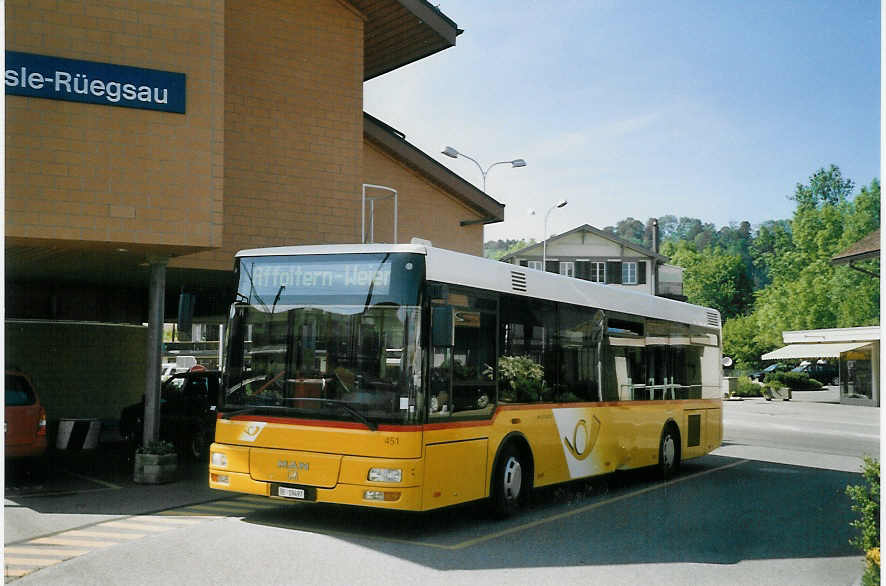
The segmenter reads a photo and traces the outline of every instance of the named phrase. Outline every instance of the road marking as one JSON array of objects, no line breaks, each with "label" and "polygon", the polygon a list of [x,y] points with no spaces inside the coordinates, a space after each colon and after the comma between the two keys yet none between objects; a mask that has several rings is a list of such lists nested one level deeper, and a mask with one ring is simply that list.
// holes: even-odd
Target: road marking
[{"label": "road marking", "polygon": [[171,509],[173,510],[164,511],[156,513],[155,516],[160,517],[176,517],[180,516],[185,517],[193,517],[208,518],[221,517],[218,515],[214,515],[210,513],[195,511],[188,509]]},{"label": "road marking", "polygon": [[139,522],[138,517],[117,521],[109,521],[101,524],[102,528],[106,526],[137,530],[143,530],[151,532],[164,532],[173,529],[173,527],[166,527],[156,524]]},{"label": "road marking", "polygon": [[6,557],[5,560],[7,564],[15,565],[44,567],[61,562],[63,560],[56,558],[34,558],[12,557]]},{"label": "road marking", "polygon": [[57,549],[40,546],[27,547],[25,546],[8,546],[4,548],[5,553],[29,554],[34,555],[50,555],[61,556],[66,559],[72,557],[76,557],[86,553],[90,550],[66,549]]},{"label": "road marking", "polygon": [[165,523],[169,523],[181,525],[191,525],[203,522],[203,519],[192,519],[173,517],[166,517],[164,511],[147,517],[140,517],[140,519],[149,519],[153,521],[155,518]]},{"label": "road marking", "polygon": [[183,519],[168,517],[163,517],[155,515],[141,515],[143,516],[130,517],[126,519],[122,519],[119,521],[126,521],[132,524],[147,524],[147,526],[163,527],[165,529],[177,528],[183,525],[188,525],[202,522],[200,520],[194,519]]},{"label": "road marking", "polygon": [[64,534],[77,537],[81,536],[88,537],[118,538],[128,540],[143,538],[147,534],[141,533],[130,533],[105,531],[87,530],[72,530]]},{"label": "road marking", "polygon": [[28,541],[29,544],[34,543],[38,544],[63,545],[77,546],[82,547],[86,546],[93,547],[105,547],[115,545],[118,543],[114,542],[95,540],[71,539],[60,537],[44,537]]},{"label": "road marking", "polygon": [[279,524],[278,526],[310,532],[366,539],[379,539],[390,542],[411,545],[416,545],[450,551],[456,551],[495,539],[587,512],[610,504],[658,490],[683,482],[699,478],[703,476],[747,463],[750,460],[742,460],[663,482],[565,512],[553,515],[496,532],[454,544],[444,544],[404,539],[390,538],[385,536],[369,535],[346,531],[319,531],[315,528],[291,524]]},{"label": "road marking", "polygon": [[572,510],[550,516],[507,529],[452,545],[432,544],[421,542],[421,544],[451,550],[459,550],[508,535],[587,512],[610,504],[651,492],[716,472],[731,468],[748,462],[748,460],[742,460],[714,468],[660,483],[594,503]]},{"label": "road marking", "polygon": [[194,505],[188,508],[193,510],[212,511],[235,513],[246,513],[254,511],[256,507],[244,504],[224,503],[226,504],[210,505]]},{"label": "road marking", "polygon": [[5,576],[12,577],[21,577],[29,574],[35,570],[31,569],[17,569],[5,568]]},{"label": "road marking", "polygon": [[[73,529],[51,536],[33,539],[21,544],[4,547],[4,555],[6,563],[5,576],[11,578],[24,576],[43,568],[87,553],[92,550],[111,546],[146,537],[148,533],[158,533],[181,528],[205,521],[210,516],[194,512],[186,513],[189,518],[168,517],[164,515],[182,514],[182,511],[171,510],[151,515],[134,516],[107,521],[80,529]],[[47,547],[45,545],[74,546],[87,549],[66,549]],[[98,490],[113,490],[111,486]],[[53,558],[39,556],[58,556]],[[24,568],[8,566],[25,566]]]}]

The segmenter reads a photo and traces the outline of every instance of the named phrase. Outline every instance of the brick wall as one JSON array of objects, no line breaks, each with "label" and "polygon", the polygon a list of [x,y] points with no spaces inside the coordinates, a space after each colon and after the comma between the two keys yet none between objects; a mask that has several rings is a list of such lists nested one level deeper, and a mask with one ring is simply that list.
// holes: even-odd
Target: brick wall
[{"label": "brick wall", "polygon": [[225,137],[225,196],[223,248],[175,260],[171,265],[231,270],[233,253],[242,248],[315,243],[353,242],[359,238],[359,192],[362,146],[363,19],[359,14],[336,0],[263,1],[233,0],[226,2]]},{"label": "brick wall", "polygon": [[[398,241],[404,243],[415,237],[430,240],[435,246],[482,256],[483,238],[483,225],[460,226],[460,221],[477,219],[481,216],[415,172],[368,141],[363,142],[363,182],[386,186],[397,190],[399,202],[398,221]],[[393,213],[392,202],[381,201],[376,205],[375,222],[375,242],[392,242],[393,230]]]},{"label": "brick wall", "polygon": [[[40,54],[181,72],[187,74],[187,113],[183,115],[127,108],[11,96],[6,98],[6,226],[8,243],[117,247],[134,244],[147,253],[176,253],[169,267],[231,270],[233,253],[244,248],[278,245],[359,242],[361,182],[402,183],[400,206],[400,242],[419,235],[443,246],[480,255],[482,248],[482,226],[459,227],[458,221],[479,216],[414,172],[364,144],[362,111],[364,18],[347,3],[337,0],[85,0],[81,2],[7,0],[6,49]],[[364,172],[365,153],[371,153],[372,161]]]},{"label": "brick wall", "polygon": [[6,50],[186,73],[187,79],[187,114],[181,114],[6,95],[6,234],[13,239],[37,238],[102,242],[121,244],[173,245],[182,250],[220,245],[222,233],[222,159],[224,7],[222,2],[104,0],[83,2],[6,0]]}]

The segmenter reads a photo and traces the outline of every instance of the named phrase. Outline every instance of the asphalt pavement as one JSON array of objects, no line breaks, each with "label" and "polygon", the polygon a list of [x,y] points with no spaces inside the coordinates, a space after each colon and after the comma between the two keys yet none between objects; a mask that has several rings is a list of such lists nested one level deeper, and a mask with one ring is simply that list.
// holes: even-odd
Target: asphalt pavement
[{"label": "asphalt pavement", "polygon": [[[41,566],[22,567],[11,564],[17,550],[26,558],[28,545],[44,540],[53,547],[51,543],[76,534],[108,535],[111,530],[125,532],[145,531],[161,517],[170,523],[180,514],[183,523],[199,514],[224,514],[224,507],[233,507],[231,515],[250,507],[257,511],[269,505],[267,500],[208,489],[208,467],[206,462],[181,461],[177,481],[162,485],[139,485],[132,481],[132,449],[120,442],[109,442],[87,452],[52,452],[45,478],[13,467],[6,471],[4,535],[7,581],[35,572],[29,579],[39,578]],[[713,456],[857,473],[864,455],[876,455],[879,450],[879,409],[836,404],[828,391],[819,391],[817,395],[799,396],[788,402],[751,399],[740,402],[724,402],[724,444]],[[776,566],[784,561],[759,559],[752,563]],[[762,566],[758,573],[767,575]],[[850,558],[849,568],[856,563]]]},{"label": "asphalt pavement", "polygon": [[45,470],[35,470],[11,463],[6,469],[4,504],[4,544],[9,545],[44,535],[122,517],[149,514],[225,498],[232,495],[208,488],[208,463],[181,460],[175,482],[159,485],[142,485],[132,481],[133,469],[132,449],[124,443],[100,444],[96,449],[78,452],[50,451]]}]

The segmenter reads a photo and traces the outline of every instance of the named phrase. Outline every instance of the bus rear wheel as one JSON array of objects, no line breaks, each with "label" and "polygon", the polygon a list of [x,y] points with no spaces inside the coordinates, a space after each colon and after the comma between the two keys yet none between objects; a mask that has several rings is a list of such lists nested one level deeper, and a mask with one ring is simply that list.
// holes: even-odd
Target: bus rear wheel
[{"label": "bus rear wheel", "polygon": [[528,502],[528,498],[531,488],[530,466],[523,453],[513,442],[509,442],[501,450],[493,468],[491,505],[494,515],[498,518],[505,518],[512,515]]},{"label": "bus rear wheel", "polygon": [[664,480],[668,480],[676,474],[679,468],[680,462],[680,440],[678,432],[673,424],[669,423],[664,428],[661,435],[660,443],[658,468],[661,475]]}]

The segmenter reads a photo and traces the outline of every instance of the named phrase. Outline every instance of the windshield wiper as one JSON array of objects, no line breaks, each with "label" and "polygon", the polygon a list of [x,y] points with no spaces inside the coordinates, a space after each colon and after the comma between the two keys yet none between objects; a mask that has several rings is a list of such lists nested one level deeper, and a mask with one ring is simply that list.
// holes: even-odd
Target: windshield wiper
[{"label": "windshield wiper", "polygon": [[221,419],[229,419],[234,416],[254,413],[257,411],[266,410],[277,411],[281,410],[289,412],[298,411],[298,409],[292,407],[272,405],[258,405],[250,407],[221,413]]},{"label": "windshield wiper", "polygon": [[286,400],[299,401],[305,401],[320,402],[326,405],[332,405],[341,407],[359,421],[367,426],[370,430],[375,431],[378,429],[378,425],[361,413],[347,402],[346,401],[320,398],[292,398]]}]

